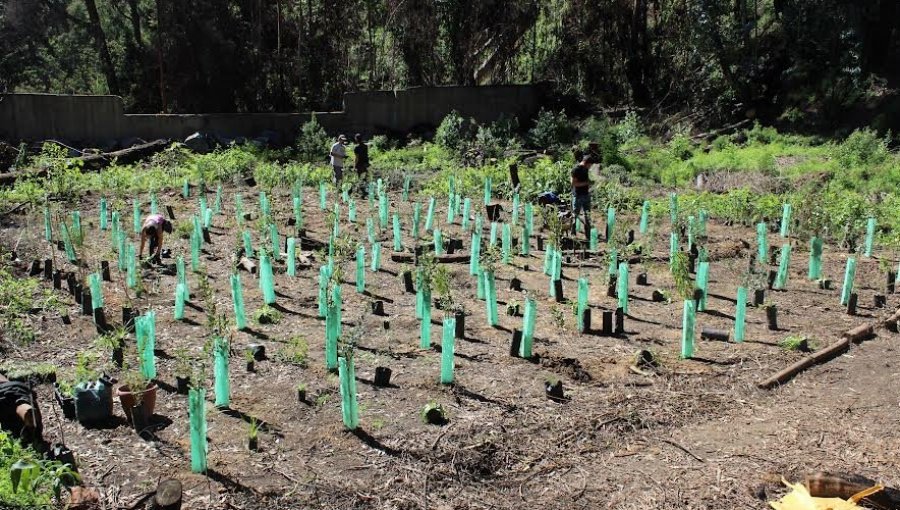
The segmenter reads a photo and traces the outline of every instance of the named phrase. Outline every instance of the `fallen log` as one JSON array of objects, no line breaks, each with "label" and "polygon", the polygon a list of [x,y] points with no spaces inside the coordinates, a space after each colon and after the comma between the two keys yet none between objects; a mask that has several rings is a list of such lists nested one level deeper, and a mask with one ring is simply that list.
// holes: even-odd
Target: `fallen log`
[{"label": "fallen log", "polygon": [[[815,497],[848,499],[852,496],[879,485],[876,481],[857,475],[842,473],[838,474],[819,472],[807,476],[805,482],[811,496]],[[900,507],[900,491],[885,486],[879,491],[864,498],[859,502],[881,510],[892,510]]]},{"label": "fallen log", "polygon": [[783,369],[767,379],[759,383],[758,387],[762,389],[770,389],[785,383],[803,371],[818,364],[824,363],[833,359],[848,351],[851,343],[849,338],[845,336],[833,344]]},{"label": "fallen log", "polygon": [[[96,154],[87,154],[83,156],[71,159],[75,161],[83,161],[83,169],[89,171],[98,171],[115,161],[125,164],[134,163],[163,150],[169,146],[170,142],[166,140],[161,139],[112,152]],[[36,172],[30,171],[20,171],[4,173],[0,173],[0,185],[12,185],[19,177],[37,177],[41,178],[47,176],[47,170],[40,170]]]}]

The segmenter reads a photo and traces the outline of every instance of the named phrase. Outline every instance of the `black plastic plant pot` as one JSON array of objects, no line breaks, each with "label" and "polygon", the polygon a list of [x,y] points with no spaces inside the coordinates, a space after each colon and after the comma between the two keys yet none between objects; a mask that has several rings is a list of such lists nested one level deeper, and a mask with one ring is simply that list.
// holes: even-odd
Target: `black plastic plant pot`
[{"label": "black plastic plant pot", "polygon": [[83,288],[81,284],[76,283],[74,286],[73,295],[76,304],[81,305],[83,300]]},{"label": "black plastic plant pot", "polygon": [[184,377],[176,376],[176,392],[181,395],[187,395],[189,392],[189,384],[190,380],[189,377]]},{"label": "black plastic plant pot", "polygon": [[173,207],[170,205],[165,205],[167,214],[168,215],[170,220],[176,220],[175,215]]},{"label": "black plastic plant pot", "polygon": [[629,230],[626,235],[626,245],[630,245],[634,242],[635,238],[635,234],[634,230]]},{"label": "black plastic plant pot", "polygon": [[648,277],[647,273],[639,273],[636,278],[636,284],[641,286],[645,286],[649,285],[648,282]]},{"label": "black plastic plant pot", "polygon": [[58,270],[54,271],[52,278],[53,280],[53,288],[56,290],[61,290],[62,286],[62,275],[61,271]]},{"label": "black plastic plant pot", "polygon": [[410,293],[415,293],[415,288],[414,286],[412,272],[410,271],[403,271],[402,275],[405,291],[405,292]]},{"label": "black plastic plant pot", "polygon": [[82,309],[82,314],[86,316],[93,316],[93,312],[92,301],[91,293],[89,289],[82,289],[82,297],[81,301]]},{"label": "black plastic plant pot", "polygon": [[248,373],[254,373],[255,371],[255,362],[253,361],[248,361],[246,364],[246,369]]},{"label": "black plastic plant pot", "polygon": [[266,359],[266,352],[265,345],[253,343],[248,344],[247,348],[253,356],[253,361],[262,361]]},{"label": "black plastic plant pot", "polygon": [[201,228],[203,239],[205,243],[212,243],[210,233],[208,228]]},{"label": "black plastic plant pot", "polygon": [[858,294],[854,293],[851,293],[848,300],[847,307],[847,314],[852,316],[856,315],[857,311],[858,301]]},{"label": "black plastic plant pot", "polygon": [[112,349],[112,360],[116,367],[122,369],[124,362],[124,350],[121,346]]},{"label": "black plastic plant pot", "polygon": [[380,316],[384,316],[384,302],[381,300],[371,301],[371,310],[373,315]]},{"label": "black plastic plant pot", "polygon": [[615,331],[614,329],[615,334],[623,334],[625,330],[624,326],[624,322],[625,314],[622,307],[616,309],[614,314],[615,324]]},{"label": "black plastic plant pot", "polygon": [[149,423],[144,410],[144,403],[142,402],[134,406],[131,411],[131,416],[133,427],[136,433],[143,438],[147,437],[149,434]]},{"label": "black plastic plant pot", "polygon": [[515,316],[519,316],[520,312],[520,305],[516,304],[517,305],[507,305],[507,315],[515,317]]},{"label": "black plastic plant pot", "polygon": [[753,302],[754,306],[762,306],[765,301],[765,289],[756,289],[754,292],[754,300]]},{"label": "black plastic plant pot", "polygon": [[613,336],[614,320],[614,315],[613,311],[603,311],[602,314],[601,335],[606,336]]},{"label": "black plastic plant pot", "polygon": [[518,329],[514,329],[512,335],[509,353],[511,357],[519,357],[522,338],[522,331]]},{"label": "black plastic plant pot", "polygon": [[58,240],[56,244],[58,250],[60,251],[64,251],[65,249],[65,242],[62,240]]},{"label": "black plastic plant pot", "polygon": [[108,328],[105,316],[104,310],[101,306],[100,308],[93,309],[92,313],[95,325],[97,329],[98,333],[102,334],[106,332]]},{"label": "black plastic plant pot", "polygon": [[819,280],[818,285],[819,289],[824,290],[830,290],[831,286],[831,282],[832,283],[830,279],[823,279]]},{"label": "black plastic plant pot", "polygon": [[392,374],[392,370],[387,367],[380,366],[375,369],[374,381],[374,385],[378,387],[386,387],[390,386],[390,381]]},{"label": "black plastic plant pot", "polygon": [[107,282],[111,281],[110,269],[109,262],[104,260],[105,261],[101,261],[101,276],[102,280]]},{"label": "black plastic plant pot", "polygon": [[774,305],[768,305],[765,309],[767,319],[768,329],[772,331],[778,331],[777,314],[777,307]]},{"label": "black plastic plant pot", "polygon": [[457,311],[454,313],[455,323],[455,339],[465,339],[465,320],[466,316],[463,311]]},{"label": "black plastic plant pot", "polygon": [[59,387],[55,383],[54,388],[54,396],[61,408],[65,419],[74,421],[76,418],[75,402],[73,397],[69,396],[65,396],[59,391]]},{"label": "black plastic plant pot", "polygon": [[30,278],[42,273],[41,265],[41,261],[39,260],[33,260],[30,267],[29,274]]},{"label": "black plastic plant pot", "polygon": [[61,319],[62,323],[66,325],[70,325],[71,323],[71,319],[67,312],[62,315],[61,314]]},{"label": "black plastic plant pot", "polygon": [[877,308],[885,308],[887,304],[887,300],[885,295],[881,294],[876,294],[873,299],[874,307]]},{"label": "black plastic plant pot", "polygon": [[689,273],[694,274],[696,271],[696,264],[697,256],[692,253],[688,255],[688,269]]},{"label": "black plastic plant pot", "polygon": [[545,393],[548,398],[555,401],[564,401],[565,397],[562,382],[558,380],[554,382],[548,381],[545,384]]},{"label": "black plastic plant pot", "polygon": [[307,403],[307,393],[306,389],[297,388],[297,392],[298,402],[301,403]]},{"label": "black plastic plant pot", "polygon": [[617,298],[617,279],[611,277],[607,287],[607,297]]},{"label": "black plastic plant pot", "polygon": [[388,331],[386,330],[390,330],[390,321],[388,320],[384,320],[382,323],[383,330]]},{"label": "black plastic plant pot", "polygon": [[77,279],[74,273],[67,273],[66,278],[67,286],[70,294],[75,296],[77,283]]},{"label": "black plastic plant pot", "polygon": [[725,330],[721,330],[710,328],[703,327],[701,331],[701,339],[718,341],[727,342],[730,337],[730,332]]},{"label": "black plastic plant pot", "polygon": [[256,452],[259,450],[258,436],[254,436],[252,437],[248,437],[248,447],[249,451]]},{"label": "black plastic plant pot", "polygon": [[555,300],[558,303],[562,303],[565,301],[563,289],[562,280],[558,279],[553,281],[554,288]]},{"label": "black plastic plant pot", "polygon": [[772,290],[776,279],[777,277],[777,271],[773,270],[768,271],[767,281],[767,285],[769,290]]},{"label": "black plastic plant pot", "polygon": [[582,312],[581,321],[581,325],[582,325],[580,333],[586,334],[591,331],[591,308],[585,308]]},{"label": "black plastic plant pot", "polygon": [[123,326],[126,330],[130,332],[134,332],[135,327],[134,322],[135,317],[133,309],[129,307],[122,307],[122,322]]},{"label": "black plastic plant pot", "polygon": [[544,251],[544,240],[542,236],[538,236],[536,237],[537,247],[537,251]]},{"label": "black plastic plant pot", "polygon": [[651,298],[653,302],[664,302],[665,300],[665,295],[659,290],[654,290],[652,294]]},{"label": "black plastic plant pot", "polygon": [[521,291],[522,289],[522,283],[520,279],[514,277],[510,279],[509,284],[509,290],[514,291]]}]

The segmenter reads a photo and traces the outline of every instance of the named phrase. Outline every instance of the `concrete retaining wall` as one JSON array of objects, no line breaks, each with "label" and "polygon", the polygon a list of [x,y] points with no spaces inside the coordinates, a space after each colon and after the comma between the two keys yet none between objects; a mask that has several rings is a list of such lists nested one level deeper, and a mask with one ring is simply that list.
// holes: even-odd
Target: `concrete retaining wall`
[{"label": "concrete retaining wall", "polygon": [[[182,139],[197,131],[229,137],[254,137],[266,131],[276,132],[286,141],[292,140],[312,113],[198,114],[134,115],[125,113],[121,98],[116,96],[85,96],[30,94],[0,94],[0,139],[11,141],[35,141],[55,139],[85,144],[108,144],[134,137],[146,139]],[[524,122],[536,114],[542,101],[542,86],[521,85],[516,86],[468,87],[428,87],[403,90],[349,93],[344,96],[344,111],[316,113],[316,117],[329,133],[404,133],[416,129],[436,127],[444,116],[453,110],[482,122],[495,121],[501,114],[514,115]]]}]

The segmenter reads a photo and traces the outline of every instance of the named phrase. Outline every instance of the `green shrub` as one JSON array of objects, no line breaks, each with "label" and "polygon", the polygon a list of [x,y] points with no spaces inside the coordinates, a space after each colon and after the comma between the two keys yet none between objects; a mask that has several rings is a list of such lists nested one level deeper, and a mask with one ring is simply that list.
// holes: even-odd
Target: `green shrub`
[{"label": "green shrub", "polygon": [[553,149],[565,145],[571,144],[573,140],[575,132],[570,121],[564,111],[556,112],[542,108],[539,112],[535,121],[535,126],[528,132],[528,140],[533,146],[543,149]]},{"label": "green shrub", "polygon": [[638,115],[635,111],[631,110],[626,113],[624,118],[616,125],[615,130],[617,137],[622,144],[628,144],[638,140],[643,134],[643,130],[642,123]]},{"label": "green shrub", "polygon": [[857,130],[857,129],[842,143],[836,147],[835,156],[844,167],[855,167],[865,165],[878,165],[884,163],[890,155],[888,147],[889,137],[879,138],[876,132],[870,129]]},{"label": "green shrub", "polygon": [[437,145],[454,152],[459,152],[464,148],[466,144],[472,140],[473,136],[473,126],[471,121],[466,121],[457,111],[451,111],[442,121],[437,129],[434,140]]},{"label": "green shrub", "polygon": [[61,503],[62,491],[79,480],[78,474],[73,471],[69,465],[54,461],[45,460],[35,451],[22,445],[4,431],[0,431],[0,493],[0,506],[7,508],[54,508],[54,502]]},{"label": "green shrub", "polygon": [[299,135],[295,144],[298,159],[302,162],[312,163],[325,161],[333,142],[324,129],[318,122],[314,114],[312,115],[311,120],[303,124]]}]

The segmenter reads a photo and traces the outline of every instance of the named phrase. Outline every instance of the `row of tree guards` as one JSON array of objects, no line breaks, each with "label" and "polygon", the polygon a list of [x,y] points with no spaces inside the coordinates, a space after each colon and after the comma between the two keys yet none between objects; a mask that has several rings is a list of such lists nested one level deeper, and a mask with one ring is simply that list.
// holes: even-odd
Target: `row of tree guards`
[{"label": "row of tree guards", "polygon": [[[437,257],[460,246],[435,224],[438,205],[435,196],[428,199],[422,226],[423,203],[413,203],[411,222],[405,225],[399,210],[392,213],[384,183],[380,179],[367,187],[369,213],[365,219],[366,243],[360,242],[347,253],[342,244],[342,207],[347,208],[347,222],[358,225],[360,213],[357,202],[345,189],[329,208],[328,189],[323,182],[318,185],[318,209],[328,212],[330,225],[325,263],[319,267],[317,315],[325,320],[325,367],[339,373],[343,424],[350,430],[359,426],[353,346],[342,341],[341,311],[344,261],[355,260],[355,291],[366,293],[366,273],[381,270],[382,245],[376,232],[391,230],[393,252],[411,251],[418,262],[422,232],[432,234],[433,252]],[[534,210],[531,203],[521,204],[519,195],[513,195],[510,221],[502,222],[493,212],[492,180],[484,180],[484,202],[490,223],[488,240],[483,239],[485,216],[472,209],[472,200],[456,192],[456,180],[451,176],[446,202],[446,226],[459,225],[470,236],[469,273],[475,280],[477,299],[484,301],[487,326],[499,326],[496,277],[497,264],[512,265],[515,232],[519,234],[518,255],[529,256],[534,229]],[[263,240],[255,247],[250,229],[241,230],[244,257],[258,259],[259,288],[266,306],[276,304],[274,263],[284,260],[288,277],[296,277],[298,241],[304,231],[304,186],[297,182],[292,188],[292,223],[297,235],[285,239],[285,252],[266,192],[259,192],[259,212],[263,222]],[[683,230],[678,228],[678,194],[669,195],[669,212],[673,227],[670,237],[671,270],[676,272],[676,261],[685,248],[697,262],[694,296],[683,301],[681,356],[689,359],[695,354],[696,313],[706,311],[710,271],[707,250],[697,243],[707,237],[708,214],[704,211],[688,217]],[[137,289],[141,283],[134,243],[123,227],[119,211],[110,211],[106,198],[100,198],[99,228],[108,232],[128,289]],[[604,312],[604,334],[622,333],[624,317],[629,313],[629,264],[613,245],[607,246],[609,295],[616,299],[616,312]],[[406,270],[407,289],[416,292],[416,316],[420,321],[420,348],[431,349],[433,290],[431,267],[417,262],[414,286]],[[215,216],[222,215],[222,186],[217,187],[213,208],[208,207],[205,190],[198,196],[198,212],[191,217],[190,262],[192,272],[202,272],[200,254]],[[205,389],[193,388],[189,393],[192,469],[199,473],[206,469]],[[441,326],[440,383],[454,383],[455,340],[464,336],[463,315],[447,308]],[[148,380],[156,377],[155,346],[156,314],[152,311],[134,320],[141,371]],[[218,336],[213,340],[214,405],[226,408],[230,402],[228,359],[230,348],[228,341]],[[537,297],[531,292],[525,298],[521,329],[514,330],[510,353],[524,358],[531,358],[537,315]],[[544,246],[538,239],[539,249],[544,248],[543,272],[549,279],[548,296],[563,303],[563,247],[551,241]],[[85,236],[80,211],[72,211],[69,221],[57,221],[61,248],[70,262],[78,263],[76,248],[83,246]],[[185,306],[190,297],[185,258],[177,255],[174,318],[183,321]],[[92,273],[88,276],[90,304],[99,328],[103,319],[103,281],[110,281],[107,265],[105,274]],[[577,327],[582,334],[590,331],[589,278],[577,278]],[[236,329],[247,329],[241,276],[236,272],[229,277]],[[787,290],[792,246],[788,241],[781,247],[777,270],[770,277],[771,289]],[[748,287],[737,289],[733,340],[745,341]],[[809,280],[822,279],[823,240],[815,236],[810,241]],[[857,260],[851,256],[847,262],[840,299],[844,306],[852,300]],[[768,223],[758,223],[756,260],[764,265],[769,260]],[[245,226],[249,218],[241,194],[232,196],[237,224]],[[873,217],[868,220],[863,256],[871,257],[877,225]],[[790,239],[792,204],[784,204],[779,234]],[[617,211],[611,207],[606,210],[605,239],[610,242],[616,229]],[[638,229],[643,235],[649,231],[650,201],[643,202]],[[133,233],[140,232],[143,204],[137,198],[133,202]],[[49,208],[44,208],[44,231],[47,241],[53,240],[53,219]],[[599,232],[593,227],[589,233],[589,250],[599,252]],[[409,199],[410,179],[404,179],[402,199]],[[183,198],[190,198],[192,188],[186,179],[182,189]],[[158,211],[156,193],[150,196],[150,213]]]}]

